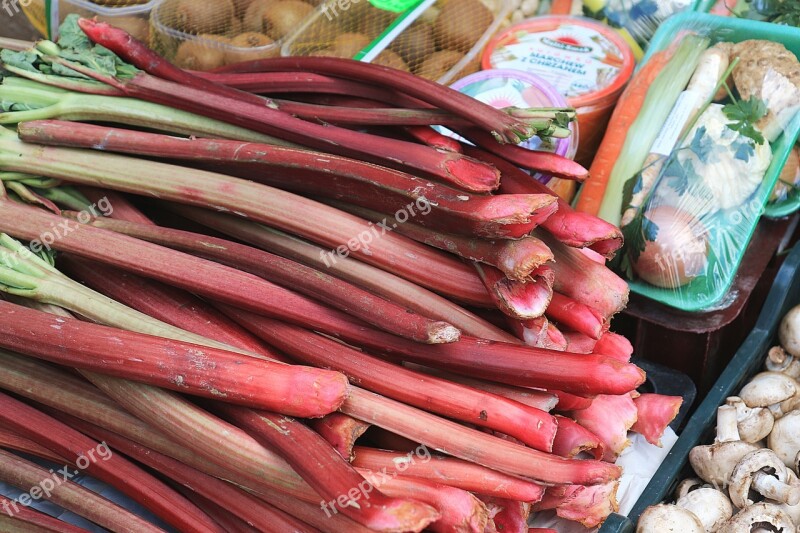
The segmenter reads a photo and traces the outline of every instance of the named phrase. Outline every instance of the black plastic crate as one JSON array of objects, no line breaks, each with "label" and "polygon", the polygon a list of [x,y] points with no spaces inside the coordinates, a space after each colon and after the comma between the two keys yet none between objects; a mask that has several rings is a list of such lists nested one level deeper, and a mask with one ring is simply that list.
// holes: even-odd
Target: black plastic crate
[{"label": "black plastic crate", "polygon": [[788,256],[777,275],[755,326],[700,405],[688,421],[679,438],[632,509],[628,517],[612,514],[601,527],[600,533],[629,533],[635,530],[635,523],[646,508],[671,497],[677,483],[688,474],[688,453],[696,445],[712,441],[715,429],[717,408],[724,403],[727,397],[735,395],[750,377],[761,370],[769,347],[777,343],[776,336],[779,323],[788,310],[800,302],[800,245],[796,245]]}]

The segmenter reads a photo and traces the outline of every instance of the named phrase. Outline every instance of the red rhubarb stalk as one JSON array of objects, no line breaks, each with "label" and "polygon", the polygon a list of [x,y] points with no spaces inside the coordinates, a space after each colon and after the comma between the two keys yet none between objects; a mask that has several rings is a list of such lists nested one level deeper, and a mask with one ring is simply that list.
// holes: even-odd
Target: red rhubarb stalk
[{"label": "red rhubarb stalk", "polygon": [[[193,502],[199,507],[203,508],[208,515],[228,533],[259,533],[259,530],[254,528],[243,520],[235,516],[230,512],[212,501],[201,496],[184,487],[177,489],[182,492],[189,500]],[[272,509],[276,509],[265,502],[260,502],[264,506],[268,506]],[[280,527],[281,523],[276,520],[276,526]],[[267,532],[272,533],[274,530],[266,529]],[[279,529],[275,529],[274,533],[279,533]],[[298,530],[288,529],[293,533]]]},{"label": "red rhubarb stalk", "polygon": [[432,131],[439,137],[450,139],[446,149],[460,151],[460,145],[451,138],[443,136],[434,130],[424,127],[434,125],[465,125],[465,121],[448,112],[437,109],[425,109],[380,107],[380,103],[375,107],[358,106],[322,105],[295,101],[274,99],[273,102],[283,111],[306,120],[343,125],[358,126],[416,126],[406,130],[410,133],[418,132],[424,135],[428,135],[428,130]]},{"label": "red rhubarb stalk", "polygon": [[212,520],[179,494],[160,481],[121,456],[112,454],[96,456],[100,446],[105,446],[108,453],[107,445],[99,443],[53,418],[5,394],[0,393],[0,419],[3,425],[43,446],[73,464],[81,465],[85,472],[113,486],[151,511],[167,523],[177,528],[195,531],[221,531]]},{"label": "red rhubarb stalk", "polygon": [[[46,469],[3,450],[0,450],[0,480],[29,493],[39,487],[40,497],[89,520],[109,530],[120,533],[151,533],[164,531],[104,498],[70,480],[62,480],[57,485],[54,479],[54,474]],[[19,505],[14,503],[10,505],[12,514]],[[43,486],[56,485],[45,493]]]},{"label": "red rhubarb stalk", "polygon": [[623,362],[629,362],[634,350],[630,341],[624,336],[609,331],[605,331],[594,347],[593,353],[597,353],[607,355]]},{"label": "red rhubarb stalk", "polygon": [[311,420],[309,423],[311,427],[335,449],[341,456],[350,461],[353,459],[353,450],[357,440],[369,429],[370,425],[341,413],[332,413],[320,419]]},{"label": "red rhubarb stalk", "polygon": [[574,300],[558,292],[554,292],[551,300],[546,312],[546,316],[551,320],[566,328],[586,335],[595,340],[599,339],[602,335],[604,324],[603,317],[596,311],[590,307]]},{"label": "red rhubarb stalk", "polygon": [[502,142],[517,143],[533,135],[535,131],[523,122],[512,117],[506,113],[447,87],[418,77],[412,74],[387,67],[344,59],[313,57],[292,57],[261,60],[220,69],[219,72],[287,72],[292,71],[309,72],[352,80],[357,80],[367,85],[376,85],[409,95],[469,120]]},{"label": "red rhubarb stalk", "polygon": [[535,319],[543,315],[549,304],[553,291],[554,274],[552,269],[545,265],[538,267],[527,280],[521,282],[509,279],[500,270],[488,265],[473,263],[473,265],[486,286],[487,291],[494,300],[498,309],[511,318],[519,320]]},{"label": "red rhubarb stalk", "polygon": [[[476,337],[515,343],[514,337],[447,299],[393,274],[349,257],[334,256],[331,260],[325,250],[313,244],[270,228],[233,217],[191,207],[170,205],[170,210],[199,223],[265,250],[286,257],[332,274],[431,318],[445,321],[457,327],[464,333]],[[482,289],[488,302],[488,294]]]},{"label": "red rhubarb stalk", "polygon": [[529,346],[540,347],[549,347],[547,345],[549,340],[547,336],[547,330],[550,324],[545,316],[541,316],[530,320],[518,320],[507,317],[506,321],[511,329],[519,339]]},{"label": "red rhubarb stalk", "polygon": [[604,522],[611,513],[620,510],[616,498],[616,493],[619,485],[618,481],[588,487],[577,485],[548,488],[542,501],[534,506],[535,510],[555,509],[557,516],[569,520],[578,522],[587,528],[595,528]]},{"label": "red rhubarb stalk", "polygon": [[597,395],[588,408],[577,411],[571,413],[572,418],[579,424],[593,433],[602,440],[604,451],[603,459],[613,463],[622,451],[631,443],[626,434],[637,421],[637,413],[636,406],[628,393],[620,395]]},{"label": "red rhubarb stalk", "polygon": [[556,415],[558,422],[558,428],[553,448],[553,453],[562,457],[572,458],[583,452],[587,452],[598,460],[602,459],[604,452],[603,445],[599,438],[590,431],[569,418]]},{"label": "red rhubarb stalk", "polygon": [[0,425],[0,447],[11,450],[14,450],[26,453],[57,463],[62,463],[66,461],[64,458],[36,443],[31,440],[21,436],[3,425]]},{"label": "red rhubarb stalk", "polygon": [[[438,149],[458,153],[462,153],[461,146],[459,142],[450,137],[446,136],[427,126],[421,125],[419,126],[411,126],[404,129],[412,138],[425,145]],[[342,110],[346,113],[351,110]]]},{"label": "red rhubarb stalk", "polygon": [[103,218],[91,222],[93,226],[116,232],[210,259],[261,277],[337,308],[388,332],[420,342],[451,342],[458,339],[460,332],[450,325],[427,318],[332,276],[285,258],[244,245],[222,239],[184,231]]},{"label": "red rhubarb stalk", "polygon": [[220,409],[224,415],[268,448],[275,449],[292,467],[302,477],[320,494],[325,502],[334,501],[332,512],[341,512],[377,531],[395,532],[420,531],[439,519],[440,515],[433,508],[403,497],[392,497],[383,494],[383,485],[376,486],[360,474],[321,437],[308,427],[276,414],[239,409],[231,406],[221,406]]},{"label": "red rhubarb stalk", "polygon": [[649,443],[661,447],[661,438],[666,428],[676,417],[684,400],[680,397],[645,393],[633,399],[638,415],[636,423],[632,426],[631,430],[644,436]]},{"label": "red rhubarb stalk", "polygon": [[546,331],[546,339],[545,343],[542,347],[558,351],[568,351],[568,341],[564,334],[558,328],[554,323],[550,322]]},{"label": "red rhubarb stalk", "polygon": [[[12,516],[7,512],[0,513],[0,529],[6,533],[88,533],[88,530],[79,527],[52,517],[42,512],[37,511],[29,507],[16,504],[16,502],[0,495],[0,505],[4,510],[10,508]],[[17,510],[13,509],[12,505],[17,505]]]},{"label": "red rhubarb stalk", "polygon": [[558,401],[558,397],[550,393],[543,391],[507,385],[466,377],[411,363],[403,363],[406,367],[414,370],[466,385],[508,398],[520,403],[548,412],[554,409]]},{"label": "red rhubarb stalk", "polygon": [[314,333],[286,324],[226,306],[224,312],[263,340],[297,360],[317,366],[341,371],[362,387],[402,402],[452,418],[503,432],[518,438],[526,444],[538,450],[550,451],[556,428],[553,417],[544,412],[490,393],[410,370],[381,360]]},{"label": "red rhubarb stalk", "polygon": [[555,279],[554,290],[599,312],[606,323],[612,316],[622,310],[628,302],[629,288],[627,283],[608,268],[591,260],[578,250],[565,245],[546,232],[537,228],[533,234],[539,238],[552,250],[556,258],[555,262],[551,265],[555,272]]},{"label": "red rhubarb stalk", "polygon": [[0,346],[54,362],[202,396],[304,416],[321,416],[338,409],[349,388],[345,377],[335,372],[270,363],[223,350],[136,333],[51,315],[5,302],[0,302]]},{"label": "red rhubarb stalk", "polygon": [[[208,207],[225,207],[235,213],[334,248],[342,246],[365,232],[372,235],[377,231],[365,221],[319,203],[270,187],[222,175],[116,155],[49,147],[45,148],[25,144],[3,135],[0,139],[0,167],[68,180],[86,185],[99,185],[121,191],[155,196],[164,199]],[[368,252],[362,249],[352,250],[353,256],[462,301],[483,304],[489,300],[484,287],[471,269],[453,257],[388,231],[372,242]],[[3,201],[3,211],[22,208]],[[41,227],[28,240],[36,239],[47,228]],[[57,244],[70,240],[74,233],[57,240]],[[309,213],[314,213],[315,223],[309,224]],[[62,222],[50,217],[55,226]],[[157,181],[147,176],[161,176]]]},{"label": "red rhubarb stalk", "polygon": [[422,345],[360,325],[349,318],[345,318],[337,323],[337,336],[353,344],[369,349],[375,354],[413,362],[465,375],[517,386],[563,390],[570,393],[587,395],[604,394],[626,394],[642,384],[645,378],[644,372],[633,364],[626,364],[604,356],[575,354],[506,343],[489,341],[463,336],[458,342],[438,345]]},{"label": "red rhubarb stalk", "polygon": [[314,529],[281,512],[275,512],[275,509],[231,484],[196,470],[178,461],[107,430],[85,422],[81,428],[95,438],[102,440],[129,457],[149,467],[176,482],[221,505],[226,509],[260,530],[310,532]]},{"label": "red rhubarb stalk", "polygon": [[502,499],[498,498],[481,498],[487,505],[495,508],[496,512],[493,517],[493,520],[497,531],[504,533],[528,533],[527,523],[531,512],[531,504],[526,502]]},{"label": "red rhubarb stalk", "polygon": [[480,500],[469,492],[453,487],[422,479],[399,476],[387,476],[383,474],[365,470],[361,470],[364,477],[389,495],[398,498],[407,498],[425,502],[439,511],[439,519],[429,525],[429,530],[435,533],[483,533],[488,521],[488,513],[486,508]]},{"label": "red rhubarb stalk", "polygon": [[480,494],[513,500],[532,502],[538,501],[544,493],[543,487],[535,483],[511,476],[471,463],[455,459],[428,454],[420,457],[412,452],[405,454],[365,447],[356,446],[354,453],[353,465],[357,467],[393,475],[400,475],[425,479]]},{"label": "red rhubarb stalk", "polygon": [[[101,126],[58,121],[35,121],[21,124],[19,132],[22,139],[41,144],[75,147],[144,156],[211,163],[214,169],[294,192],[334,198],[344,198],[357,204],[392,213],[404,209],[420,224],[460,233],[496,236],[505,236],[504,226],[513,224],[515,231],[507,236],[518,237],[524,235],[518,228],[533,227],[556,210],[555,198],[547,194],[523,195],[476,196],[402,172],[352,159],[307,150],[236,141],[205,139],[189,139]],[[324,168],[320,168],[320,160],[324,160]],[[436,216],[428,217],[434,211]]]},{"label": "red rhubarb stalk", "polygon": [[562,412],[566,412],[580,410],[587,408],[591,405],[593,398],[579,396],[562,391],[554,390],[549,390],[549,392],[555,395],[558,399],[556,410]]},{"label": "red rhubarb stalk", "polygon": [[[541,241],[535,237],[524,235],[520,239],[495,241],[444,233],[436,230],[412,223],[398,225],[396,231],[417,241],[458,255],[463,258],[491,265],[499,269],[511,280],[526,281],[535,269],[554,258],[549,248]],[[336,207],[377,223],[383,219],[383,215],[370,209],[350,205],[339,202],[332,202]],[[541,195],[542,200],[547,202],[542,209],[533,215],[531,229],[542,220],[546,219],[555,209],[555,204],[550,202],[551,196]]]},{"label": "red rhubarb stalk", "polygon": [[[589,248],[609,258],[622,246],[623,238],[619,228],[597,217],[576,211],[565,200],[558,198],[558,211],[543,223],[542,227],[550,233],[558,240],[569,246],[580,248]],[[544,193],[554,193],[549,188],[513,164],[485,151],[465,146],[465,153],[495,165],[501,172],[502,177],[500,190],[501,194]]]},{"label": "red rhubarb stalk", "polygon": [[581,353],[588,354],[592,353],[597,341],[585,334],[572,331],[567,331],[563,333],[567,341],[568,351],[575,353]]}]

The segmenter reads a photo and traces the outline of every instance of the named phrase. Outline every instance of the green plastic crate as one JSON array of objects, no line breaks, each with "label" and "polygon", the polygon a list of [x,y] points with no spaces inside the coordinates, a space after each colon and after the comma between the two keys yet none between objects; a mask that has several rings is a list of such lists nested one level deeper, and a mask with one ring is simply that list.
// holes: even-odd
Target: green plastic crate
[{"label": "green plastic crate", "polygon": [[677,441],[627,517],[613,513],[600,529],[600,533],[629,533],[634,531],[637,519],[647,507],[671,498],[677,483],[689,475],[688,458],[689,451],[695,446],[712,441],[716,425],[717,407],[723,404],[728,396],[735,395],[750,377],[762,369],[768,349],[777,343],[776,335],[780,321],[789,309],[800,303],[800,244],[797,244],[787,258],[777,275],[755,326],[706,397],[689,420]]},{"label": "green plastic crate", "polygon": [[[756,21],[691,12],[685,12],[669,18],[656,33],[643,60],[643,64],[657,51],[667,48],[681,32],[689,30],[709,35],[715,39],[736,42],[749,39],[763,39],[782,43],[795,54],[800,56],[800,32],[797,28]],[[633,292],[675,308],[690,312],[702,311],[716,306],[728,293],[746,248],[756,227],[758,216],[749,221],[743,216],[738,225],[729,227],[741,244],[740,252],[727,261],[723,269],[714,257],[708,268],[710,274],[719,278],[710,291],[703,276],[694,280],[679,291],[657,287],[638,280],[631,281],[630,285]],[[752,206],[764,206],[795,143],[800,135],[800,113],[798,113],[783,134],[772,144],[773,158],[760,187],[754,194]],[[798,198],[791,198],[787,201],[770,207],[764,212],[769,216],[783,216],[795,211]]]}]

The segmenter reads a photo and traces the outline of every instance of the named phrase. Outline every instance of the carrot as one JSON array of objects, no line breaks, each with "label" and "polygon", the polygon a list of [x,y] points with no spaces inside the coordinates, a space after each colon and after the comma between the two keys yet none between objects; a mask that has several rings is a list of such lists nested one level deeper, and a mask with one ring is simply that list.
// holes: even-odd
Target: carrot
[{"label": "carrot", "polygon": [[645,100],[649,87],[674,55],[675,47],[670,47],[653,55],[639,70],[621,96],[612,115],[602,142],[592,162],[589,172],[589,178],[583,184],[576,206],[576,210],[597,216],[614,166],[621,152],[629,129],[637,117]]}]

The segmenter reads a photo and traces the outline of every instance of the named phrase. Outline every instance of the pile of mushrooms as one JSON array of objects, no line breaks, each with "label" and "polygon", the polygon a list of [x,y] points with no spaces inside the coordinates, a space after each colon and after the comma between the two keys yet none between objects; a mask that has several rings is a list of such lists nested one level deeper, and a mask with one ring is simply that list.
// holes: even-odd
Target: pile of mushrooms
[{"label": "pile of mushrooms", "polygon": [[771,347],[766,358],[765,371],[754,376],[741,390],[738,396],[729,397],[717,412],[716,438],[713,444],[697,446],[690,451],[689,460],[697,477],[683,480],[676,489],[674,504],[661,504],[647,508],[638,521],[637,533],[714,533],[766,533],[770,532],[795,533],[800,521],[800,401],[800,306],[796,306],[783,318],[779,331],[780,346]]}]

